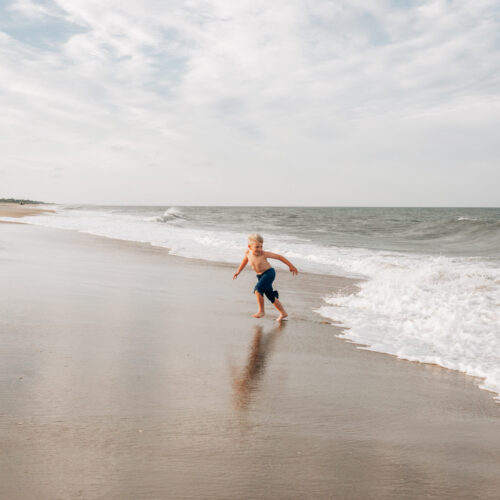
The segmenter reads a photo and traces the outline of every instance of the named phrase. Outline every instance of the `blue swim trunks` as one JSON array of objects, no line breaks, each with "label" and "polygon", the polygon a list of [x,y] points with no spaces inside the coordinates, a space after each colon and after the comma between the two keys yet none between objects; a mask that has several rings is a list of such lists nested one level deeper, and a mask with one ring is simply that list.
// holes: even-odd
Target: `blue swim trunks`
[{"label": "blue swim trunks", "polygon": [[254,289],[255,294],[255,290],[263,296],[265,295],[273,304],[277,298],[279,298],[278,291],[272,289],[272,284],[276,275],[275,269],[271,267],[267,270],[261,274],[256,275],[258,281]]}]

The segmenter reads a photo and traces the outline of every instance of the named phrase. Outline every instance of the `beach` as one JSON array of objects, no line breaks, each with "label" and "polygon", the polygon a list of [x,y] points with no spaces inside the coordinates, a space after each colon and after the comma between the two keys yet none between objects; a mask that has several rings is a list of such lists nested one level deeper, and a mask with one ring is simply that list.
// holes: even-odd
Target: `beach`
[{"label": "beach", "polygon": [[19,218],[29,216],[42,214],[53,213],[53,210],[48,209],[44,208],[40,205],[31,205],[27,204],[25,205],[17,203],[0,203],[0,217],[4,217]]},{"label": "beach", "polygon": [[[278,313],[267,303],[267,317],[255,321],[254,274],[247,270],[233,282],[234,265],[173,256],[164,248],[27,224],[0,224],[1,317],[0,378],[1,497],[8,499],[100,499],[241,498],[287,499],[318,498],[372,499],[431,498],[495,499],[500,491],[500,407],[490,392],[478,389],[479,379],[434,365],[411,362],[368,350],[338,337],[342,330],[313,312],[322,305],[324,290],[351,290],[358,285],[355,279],[307,273],[294,277],[280,268],[277,277],[281,299],[291,318],[279,326],[274,319]],[[38,207],[0,206],[0,216],[34,215]]]}]

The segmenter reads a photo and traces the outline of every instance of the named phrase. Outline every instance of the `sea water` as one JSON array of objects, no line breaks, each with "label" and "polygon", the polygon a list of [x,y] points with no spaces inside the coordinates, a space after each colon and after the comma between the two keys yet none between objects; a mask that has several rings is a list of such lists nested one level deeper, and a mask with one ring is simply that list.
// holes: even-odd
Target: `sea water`
[{"label": "sea water", "polygon": [[287,256],[301,271],[362,279],[359,291],[350,295],[334,294],[329,290],[324,290],[324,304],[316,313],[346,326],[341,336],[364,345],[369,349],[392,354],[404,359],[437,364],[483,378],[482,387],[500,394],[500,208],[378,208],[304,207],[199,207],[73,206],[54,206],[55,213],[23,218],[28,223],[78,231],[106,237],[148,243],[167,248],[174,255],[239,264],[246,246],[248,233],[259,232],[265,236],[265,249]]}]

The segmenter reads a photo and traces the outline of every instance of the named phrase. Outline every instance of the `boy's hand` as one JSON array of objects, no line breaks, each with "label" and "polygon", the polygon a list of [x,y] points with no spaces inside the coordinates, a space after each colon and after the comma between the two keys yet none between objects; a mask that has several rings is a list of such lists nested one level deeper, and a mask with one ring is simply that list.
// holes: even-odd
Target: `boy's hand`
[{"label": "boy's hand", "polygon": [[293,275],[297,275],[298,273],[298,271],[296,267],[292,265],[293,266],[289,266],[291,267],[289,268]]},{"label": "boy's hand", "polygon": [[238,277],[239,273],[237,271],[233,276],[232,280],[233,279],[234,280]]}]

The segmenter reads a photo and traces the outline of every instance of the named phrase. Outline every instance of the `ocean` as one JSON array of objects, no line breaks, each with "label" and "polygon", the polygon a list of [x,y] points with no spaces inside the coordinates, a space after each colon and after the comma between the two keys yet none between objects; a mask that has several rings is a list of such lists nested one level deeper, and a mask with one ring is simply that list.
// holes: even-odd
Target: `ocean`
[{"label": "ocean", "polygon": [[[259,232],[265,237],[264,249],[284,255],[302,271],[361,279],[359,292],[349,295],[335,294],[325,288],[323,305],[315,312],[326,319],[342,323],[346,328],[340,336],[360,344],[366,349],[391,354],[403,359],[436,364],[482,378],[481,388],[500,393],[500,208],[407,208],[325,207],[169,207],[56,205],[52,207],[57,213],[23,218],[26,223],[78,231],[111,238],[148,243],[169,249],[170,253],[185,257],[233,263],[237,266],[242,259],[248,233]],[[276,261],[276,267],[287,267]]]}]

